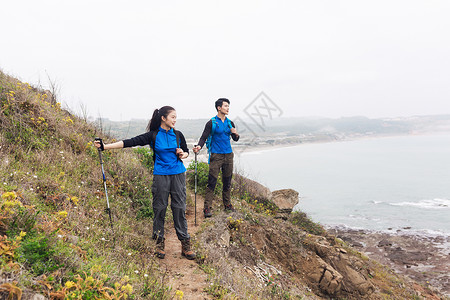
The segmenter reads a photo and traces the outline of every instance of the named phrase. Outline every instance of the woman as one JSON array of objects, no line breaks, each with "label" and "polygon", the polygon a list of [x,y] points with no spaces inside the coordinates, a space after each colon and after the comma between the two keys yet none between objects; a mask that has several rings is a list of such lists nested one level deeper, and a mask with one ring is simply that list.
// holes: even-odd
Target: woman
[{"label": "woman", "polygon": [[[155,110],[151,119],[147,127],[147,132],[141,135],[132,138],[117,142],[103,145],[103,149],[117,149],[129,147],[150,145],[154,153],[154,160],[153,183],[152,189],[154,218],[153,223],[153,237],[156,241],[156,246],[155,255],[162,260],[165,256],[164,245],[164,224],[169,194],[171,197],[171,206],[176,234],[182,245],[182,255],[191,260],[195,258],[195,255],[191,249],[190,237],[187,231],[187,222],[185,217],[186,205],[186,193],[185,174],[186,170],[181,159],[188,158],[189,152],[185,139],[182,133],[174,129],[177,116],[175,109],[169,106],[165,106]],[[95,145],[98,148],[102,148],[100,142],[96,140]]]}]

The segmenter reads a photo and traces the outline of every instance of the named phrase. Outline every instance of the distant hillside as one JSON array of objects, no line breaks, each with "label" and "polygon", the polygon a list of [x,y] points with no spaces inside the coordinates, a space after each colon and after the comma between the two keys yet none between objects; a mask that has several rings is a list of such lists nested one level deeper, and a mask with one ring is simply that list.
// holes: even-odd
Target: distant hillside
[{"label": "distant hillside", "polygon": [[[308,141],[315,138],[321,139],[325,134],[331,139],[335,139],[350,138],[356,136],[399,135],[438,132],[450,132],[450,115],[437,115],[433,116],[419,116],[398,118],[380,119],[372,119],[365,117],[349,117],[336,119],[324,118],[278,118],[268,121],[263,130],[246,119],[235,122],[238,129],[250,129],[247,134],[243,134],[243,139],[249,136],[266,139],[275,138],[295,139],[297,142]],[[103,128],[112,135],[122,139],[131,137],[144,132],[149,120],[134,119],[130,121],[111,121],[107,119],[103,119],[95,121],[99,124],[101,123]],[[186,138],[195,140],[199,138],[208,119],[181,119],[177,121],[177,128],[183,132]]]}]

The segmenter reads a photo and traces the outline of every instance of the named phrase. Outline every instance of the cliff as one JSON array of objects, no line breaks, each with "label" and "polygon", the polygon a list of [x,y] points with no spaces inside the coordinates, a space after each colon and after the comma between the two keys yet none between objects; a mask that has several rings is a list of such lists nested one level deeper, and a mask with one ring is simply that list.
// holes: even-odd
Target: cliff
[{"label": "cliff", "polygon": [[[284,191],[273,193],[257,183],[237,174],[233,183],[233,198],[237,211],[226,215],[217,205],[213,218],[206,220],[198,216],[199,226],[192,226],[193,194],[189,188],[188,217],[198,259],[193,263],[181,258],[173,232],[167,235],[170,252],[168,259],[161,261],[153,257],[154,243],[150,238],[153,213],[151,206],[151,152],[145,148],[103,152],[112,220],[112,227],[106,209],[106,198],[97,151],[91,144],[97,135],[110,142],[114,139],[104,135],[95,127],[61,107],[54,95],[40,88],[29,85],[0,72],[0,195],[0,296],[10,299],[170,299],[175,298],[196,299],[200,298],[249,299],[401,299],[438,298],[432,291],[398,275],[394,271],[371,260],[328,233],[301,212],[291,213],[289,207],[295,199],[295,191]],[[199,186],[204,186],[208,166],[200,165],[199,170]],[[166,227],[174,230],[169,212]],[[192,182],[192,170],[188,175],[190,187]],[[201,206],[201,190],[197,203]]]}]

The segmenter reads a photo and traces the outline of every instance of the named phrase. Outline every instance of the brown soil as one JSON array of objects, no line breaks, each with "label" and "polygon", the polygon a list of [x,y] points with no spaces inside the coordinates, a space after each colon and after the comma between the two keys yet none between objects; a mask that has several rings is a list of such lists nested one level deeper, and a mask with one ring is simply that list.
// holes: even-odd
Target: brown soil
[{"label": "brown soil", "polygon": [[[207,275],[203,270],[201,270],[195,260],[189,260],[181,255],[181,244],[177,237],[172,224],[166,224],[166,233],[165,250],[166,254],[165,258],[160,261],[161,270],[167,272],[168,283],[172,288],[172,294],[175,295],[176,291],[179,290],[183,292],[183,299],[211,299],[211,297],[203,290],[208,286]],[[199,229],[200,231],[200,225],[203,220],[202,205],[203,201],[198,194],[197,196],[197,226],[194,225],[195,221],[194,207],[188,207],[187,209],[186,216],[188,224],[188,231],[192,238]],[[191,199],[194,199],[193,194]]]}]

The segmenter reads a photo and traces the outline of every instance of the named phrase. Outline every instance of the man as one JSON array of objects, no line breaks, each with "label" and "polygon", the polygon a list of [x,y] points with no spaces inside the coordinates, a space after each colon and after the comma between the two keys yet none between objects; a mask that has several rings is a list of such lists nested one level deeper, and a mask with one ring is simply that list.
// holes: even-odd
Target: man
[{"label": "man", "polygon": [[204,216],[207,218],[212,216],[212,203],[214,196],[214,192],[220,170],[222,170],[222,175],[223,189],[222,193],[223,203],[226,211],[234,211],[231,201],[231,184],[233,169],[233,159],[234,155],[231,148],[230,137],[235,141],[239,141],[239,135],[236,130],[234,123],[230,121],[227,117],[229,110],[230,101],[225,98],[220,98],[215,103],[215,107],[217,111],[217,115],[207,122],[202,135],[197,145],[192,149],[196,153],[201,150],[206,141],[209,154],[209,173],[204,205]]}]

